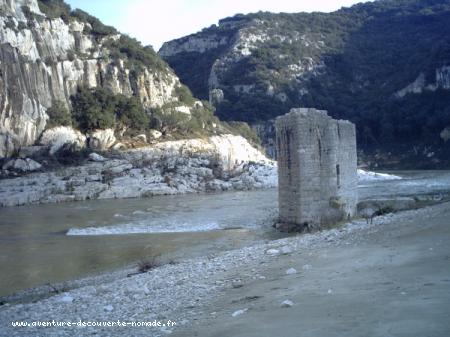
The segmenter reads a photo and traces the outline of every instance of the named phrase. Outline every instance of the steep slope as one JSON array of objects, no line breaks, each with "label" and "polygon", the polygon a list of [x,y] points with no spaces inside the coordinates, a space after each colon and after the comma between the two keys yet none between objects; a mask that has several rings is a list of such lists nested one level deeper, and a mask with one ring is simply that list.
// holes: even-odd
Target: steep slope
[{"label": "steep slope", "polygon": [[[84,129],[93,128],[120,127],[116,122],[120,117],[125,127],[137,126],[144,131],[153,120],[153,128],[162,129],[165,123],[179,123],[203,130],[213,127],[218,121],[207,106],[193,98],[188,88],[182,85],[178,78],[162,59],[149,47],[142,47],[139,42],[118,32],[112,27],[103,25],[99,20],[80,10],[71,11],[70,7],[61,0],[0,0],[0,158],[13,155],[20,147],[34,144],[47,126],[71,125],[73,120],[76,128]],[[71,116],[63,111],[72,109],[73,94],[78,96],[75,108],[79,114],[91,114],[88,116]],[[114,111],[117,107],[122,107],[122,118]],[[142,116],[142,110],[150,117]],[[97,89],[91,93],[91,87]]]},{"label": "steep slope", "polygon": [[203,30],[199,33],[166,43],[159,53],[198,97],[207,98],[216,106],[218,116],[225,119],[246,121],[256,124],[268,145],[273,127],[265,122],[298,106],[314,107],[328,110],[333,117],[349,119],[357,124],[359,145],[367,153],[381,151],[376,160],[382,160],[383,154],[394,151],[397,155],[384,158],[386,166],[412,166],[408,162],[427,167],[449,165],[450,149],[439,136],[444,127],[450,123],[450,5],[447,0],[382,0],[342,9],[333,13],[312,13],[284,14],[260,13],[238,16],[221,20],[218,25]]}]

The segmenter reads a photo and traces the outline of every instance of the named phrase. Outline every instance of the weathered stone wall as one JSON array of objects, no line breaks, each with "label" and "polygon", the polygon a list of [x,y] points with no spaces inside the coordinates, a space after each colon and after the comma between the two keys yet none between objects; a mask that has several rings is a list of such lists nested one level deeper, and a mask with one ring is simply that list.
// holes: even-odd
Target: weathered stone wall
[{"label": "weathered stone wall", "polygon": [[335,120],[328,116],[326,111],[303,109],[292,109],[290,113],[276,119],[277,142],[279,180],[279,195],[280,223],[300,228],[307,227],[315,227],[332,223],[352,216],[356,213],[357,193],[357,171],[356,136],[354,124],[346,121]]}]

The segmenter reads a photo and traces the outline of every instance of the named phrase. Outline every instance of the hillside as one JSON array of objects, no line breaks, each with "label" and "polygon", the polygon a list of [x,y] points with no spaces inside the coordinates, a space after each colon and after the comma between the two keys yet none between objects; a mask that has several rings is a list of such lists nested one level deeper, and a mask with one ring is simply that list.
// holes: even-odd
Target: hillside
[{"label": "hillside", "polygon": [[[165,139],[191,138],[224,133],[240,133],[230,126],[219,122],[208,103],[195,99],[189,90],[151,47],[144,47],[137,41],[120,33],[114,28],[103,24],[96,18],[80,10],[73,10],[61,0],[0,0],[0,158],[15,156],[20,149],[56,136],[60,139],[87,137],[88,141],[97,130],[110,130],[99,134],[102,142],[108,143],[108,147],[114,144],[116,138],[125,139],[140,136],[139,141],[152,138]],[[50,134],[42,137],[44,130],[60,126],[66,127]],[[249,132],[245,125],[239,124],[238,128],[244,132]],[[79,136],[78,129],[84,134]]]},{"label": "hillside", "polygon": [[271,119],[299,106],[327,109],[334,118],[348,119],[357,124],[359,146],[367,156],[362,156],[371,166],[377,162],[385,167],[418,168],[450,167],[450,146],[444,142],[446,133],[441,131],[450,124],[450,3],[442,0],[381,0],[342,9],[333,13],[289,14],[258,13],[227,18],[201,32],[164,44],[159,53],[198,97],[209,100],[217,109],[217,115],[222,119],[252,122],[260,132],[267,147],[273,144]]}]

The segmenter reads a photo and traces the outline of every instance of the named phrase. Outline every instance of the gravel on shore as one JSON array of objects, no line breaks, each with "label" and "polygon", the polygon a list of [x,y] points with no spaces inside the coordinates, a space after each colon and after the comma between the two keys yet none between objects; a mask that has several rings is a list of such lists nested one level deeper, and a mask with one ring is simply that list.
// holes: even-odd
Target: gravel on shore
[{"label": "gravel on shore", "polygon": [[[149,272],[128,277],[123,273],[113,273],[114,277],[99,278],[99,282],[86,285],[33,303],[7,304],[0,306],[0,336],[40,336],[44,335],[59,336],[91,336],[95,335],[108,336],[162,336],[190,325],[202,314],[203,308],[225,290],[242,285],[246,282],[263,277],[257,270],[262,264],[267,263],[283,255],[304,253],[309,249],[357,242],[369,233],[384,230],[400,221],[410,221],[419,216],[424,217],[449,207],[448,203],[421,209],[389,214],[375,218],[372,225],[363,220],[355,220],[340,227],[309,234],[299,235],[274,241],[262,242],[240,249],[166,265],[150,270]],[[101,322],[106,321],[139,322],[160,321],[165,324],[168,320],[176,322],[176,326],[144,327],[81,327],[76,325],[69,327],[13,327],[12,322],[17,321],[36,322],[34,321],[70,321],[68,322],[91,321]]]}]

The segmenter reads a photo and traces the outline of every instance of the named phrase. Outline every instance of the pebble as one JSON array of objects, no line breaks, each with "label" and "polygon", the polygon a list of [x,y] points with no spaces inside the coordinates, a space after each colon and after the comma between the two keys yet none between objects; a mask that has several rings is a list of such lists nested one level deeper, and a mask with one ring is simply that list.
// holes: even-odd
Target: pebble
[{"label": "pebble", "polygon": [[108,306],[104,306],[103,308],[105,311],[109,311],[109,312],[113,311],[114,307],[111,305],[106,305]]},{"label": "pebble", "polygon": [[60,298],[60,302],[68,303],[72,303],[74,300],[74,298],[73,297],[68,295],[64,295],[64,296]]},{"label": "pebble", "polygon": [[236,317],[243,314],[247,311],[248,311],[248,308],[244,308],[246,309],[242,309],[236,310],[236,311],[232,313],[232,317]]},{"label": "pebble", "polygon": [[297,272],[298,271],[294,268],[290,268],[286,270],[286,274],[289,275],[296,274]]},{"label": "pebble", "polygon": [[284,308],[288,308],[293,306],[295,304],[290,300],[285,300],[281,303],[281,307]]},{"label": "pebble", "polygon": [[277,249],[268,249],[266,252],[267,256],[268,255],[274,256],[280,254],[280,251]]}]

